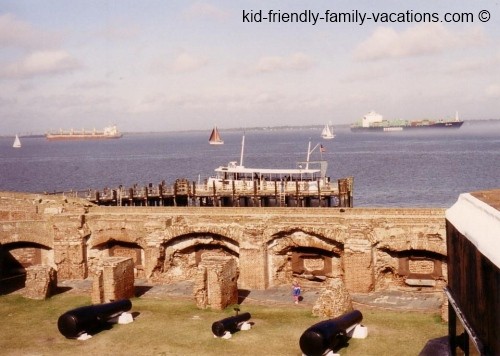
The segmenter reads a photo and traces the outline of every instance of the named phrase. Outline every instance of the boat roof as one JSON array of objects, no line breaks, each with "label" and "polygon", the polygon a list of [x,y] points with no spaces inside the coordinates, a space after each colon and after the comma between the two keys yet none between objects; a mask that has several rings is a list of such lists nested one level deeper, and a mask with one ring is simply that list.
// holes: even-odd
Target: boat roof
[{"label": "boat roof", "polygon": [[450,208],[446,210],[446,219],[464,236],[485,256],[500,269],[500,240],[498,237],[500,233],[500,188],[488,191],[484,191],[460,194],[456,203]]},{"label": "boat roof", "polygon": [[256,168],[249,168],[242,166],[221,166],[215,169],[216,172],[243,173],[252,174],[256,173],[265,174],[281,174],[285,175],[304,174],[312,174],[319,173],[322,171],[319,169],[307,169],[303,168],[293,169],[278,169]]}]

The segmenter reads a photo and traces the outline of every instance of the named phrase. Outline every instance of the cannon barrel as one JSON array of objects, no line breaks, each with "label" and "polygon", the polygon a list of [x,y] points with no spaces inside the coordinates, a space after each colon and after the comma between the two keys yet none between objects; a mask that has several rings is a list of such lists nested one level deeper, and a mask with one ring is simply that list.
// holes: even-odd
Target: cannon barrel
[{"label": "cannon barrel", "polygon": [[123,312],[130,310],[132,306],[131,301],[127,299],[112,302],[81,307],[70,310],[61,315],[58,320],[58,328],[61,334],[68,338],[76,338],[85,332],[90,331],[98,327],[111,318]]},{"label": "cannon barrel", "polygon": [[226,331],[233,332],[237,331],[238,324],[248,320],[251,318],[251,314],[247,312],[241,314],[230,317],[217,321],[212,324],[212,331],[215,336],[222,337]]},{"label": "cannon barrel", "polygon": [[299,342],[301,350],[305,355],[310,356],[323,355],[326,350],[335,348],[341,345],[347,341],[347,334],[350,328],[351,328],[362,321],[362,316],[361,312],[357,310],[353,310],[336,318],[323,321],[313,325],[306,330],[302,335]]}]

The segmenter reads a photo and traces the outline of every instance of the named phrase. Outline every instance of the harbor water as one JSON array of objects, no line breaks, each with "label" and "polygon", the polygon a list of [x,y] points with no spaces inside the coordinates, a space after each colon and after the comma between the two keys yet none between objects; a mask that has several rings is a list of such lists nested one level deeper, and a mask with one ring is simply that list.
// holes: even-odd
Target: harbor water
[{"label": "harbor water", "polygon": [[[321,128],[310,129],[250,130],[245,133],[244,165],[248,167],[271,168],[296,168],[297,162],[306,161],[309,140],[312,148],[320,143],[325,149],[322,154],[318,146],[311,155],[311,160],[328,160],[328,176],[333,180],[350,176],[354,177],[354,207],[451,207],[460,193],[500,187],[500,120],[480,123],[467,122],[458,130],[440,130],[411,133],[351,133],[348,128],[337,129],[334,140],[320,139]],[[0,137],[0,191],[33,192],[37,193],[79,191],[94,189],[140,186],[164,181],[169,185],[179,178],[200,182],[212,175],[214,169],[231,161],[240,161],[241,145],[243,131],[226,131],[219,127],[224,145],[208,145],[209,132],[191,132],[126,134],[120,139],[93,141],[62,141],[50,142],[43,138],[21,137],[22,148],[12,148],[14,137]]]}]

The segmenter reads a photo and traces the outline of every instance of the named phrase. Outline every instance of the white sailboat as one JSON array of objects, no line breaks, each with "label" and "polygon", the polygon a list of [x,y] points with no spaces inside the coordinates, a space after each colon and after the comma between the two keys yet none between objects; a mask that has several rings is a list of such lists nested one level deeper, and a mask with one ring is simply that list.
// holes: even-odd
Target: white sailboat
[{"label": "white sailboat", "polygon": [[19,138],[17,134],[16,134],[14,142],[12,147],[15,148],[21,148],[21,143]]},{"label": "white sailboat", "polygon": [[326,124],[322,131],[321,136],[324,139],[332,139],[335,137],[335,133],[334,135],[333,130],[331,130],[328,124]]},{"label": "white sailboat", "polygon": [[215,125],[210,136],[209,140],[209,144],[214,145],[220,145],[224,144],[224,142],[221,138],[217,128]]}]

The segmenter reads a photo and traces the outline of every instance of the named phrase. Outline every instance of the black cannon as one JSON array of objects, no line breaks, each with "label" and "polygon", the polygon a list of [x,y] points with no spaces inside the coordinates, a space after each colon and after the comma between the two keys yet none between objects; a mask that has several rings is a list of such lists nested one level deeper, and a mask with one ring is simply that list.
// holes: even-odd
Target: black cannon
[{"label": "black cannon", "polygon": [[362,316],[361,311],[355,310],[336,318],[323,321],[313,325],[306,330],[302,335],[299,342],[301,350],[305,355],[310,356],[322,355],[329,349],[333,350],[337,347],[341,346],[346,343],[348,337],[347,335],[349,330],[354,327],[362,321]]},{"label": "black cannon", "polygon": [[232,333],[238,330],[238,325],[243,322],[248,321],[251,317],[251,313],[245,312],[247,313],[238,314],[234,316],[223,319],[217,321],[212,324],[212,331],[215,336],[220,337],[224,335],[227,330]]},{"label": "black cannon", "polygon": [[61,334],[68,338],[76,338],[85,332],[89,332],[97,329],[105,324],[110,319],[126,311],[130,310],[132,306],[131,301],[127,299],[124,299],[108,303],[80,307],[68,311],[61,315],[58,320],[58,328]]}]

